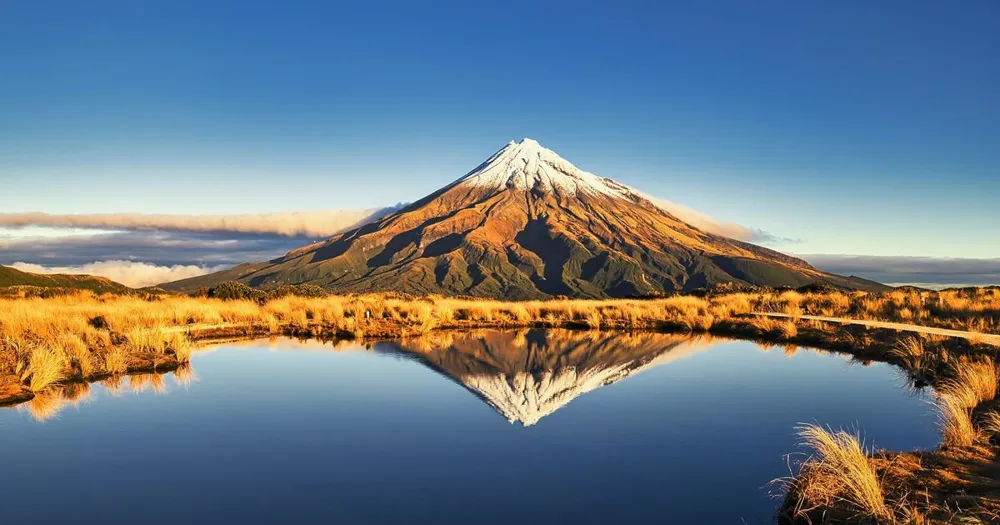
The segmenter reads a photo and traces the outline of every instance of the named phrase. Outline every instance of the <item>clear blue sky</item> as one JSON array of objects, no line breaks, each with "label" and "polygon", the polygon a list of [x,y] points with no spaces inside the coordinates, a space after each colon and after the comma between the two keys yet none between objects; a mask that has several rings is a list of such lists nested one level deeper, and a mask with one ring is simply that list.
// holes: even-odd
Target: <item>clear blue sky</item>
[{"label": "clear blue sky", "polygon": [[719,217],[804,241],[779,248],[798,253],[1000,257],[1000,3],[990,1],[696,2],[482,2],[28,1],[7,0],[0,7],[0,212],[91,213],[95,212],[228,213],[377,206],[416,199],[463,174],[509,140],[530,136],[585,169]]}]

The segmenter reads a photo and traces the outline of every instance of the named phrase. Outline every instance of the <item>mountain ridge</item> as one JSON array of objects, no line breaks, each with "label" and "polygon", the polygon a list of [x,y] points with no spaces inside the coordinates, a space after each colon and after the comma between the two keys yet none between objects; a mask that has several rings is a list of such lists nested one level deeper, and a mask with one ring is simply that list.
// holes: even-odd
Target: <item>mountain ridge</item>
[{"label": "mountain ridge", "polygon": [[88,290],[98,293],[126,293],[134,291],[134,289],[106,278],[98,276],[78,274],[38,274],[26,272],[9,267],[0,265],[0,288],[28,287],[45,288],[66,288]]},{"label": "mountain ridge", "polygon": [[821,283],[847,288],[873,288],[870,282],[832,275],[813,268],[805,261],[760,246],[706,232],[686,223],[653,202],[648,196],[612,179],[585,172],[537,142],[527,138],[519,142],[511,141],[474,169],[443,188],[375,222],[295,250],[271,261],[247,264],[213,274],[163,285],[169,289],[186,291],[235,279],[262,288],[304,283],[320,285],[334,292],[369,292],[392,291],[419,294],[465,295],[509,299],[542,299],[556,296],[595,297],[639,296],[688,291],[724,283],[793,287]]}]

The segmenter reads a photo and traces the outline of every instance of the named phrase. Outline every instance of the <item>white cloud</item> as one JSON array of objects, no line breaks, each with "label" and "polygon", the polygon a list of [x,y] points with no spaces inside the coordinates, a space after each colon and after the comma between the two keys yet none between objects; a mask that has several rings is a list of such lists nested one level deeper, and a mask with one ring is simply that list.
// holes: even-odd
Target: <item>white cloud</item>
[{"label": "white cloud", "polygon": [[682,221],[687,223],[703,231],[747,242],[764,243],[793,243],[801,241],[777,236],[763,230],[747,227],[736,223],[719,220],[705,213],[675,202],[650,196],[644,195],[650,201]]},{"label": "white cloud", "polygon": [[47,266],[22,262],[17,262],[9,265],[16,269],[32,273],[49,274],[81,274],[101,276],[131,287],[144,287],[202,275],[227,268],[224,266],[217,266],[209,267],[193,265],[183,265],[163,266],[142,262],[119,260],[108,260],[89,263],[77,266]]},{"label": "white cloud", "polygon": [[748,241],[753,238],[754,230],[735,223],[720,221],[704,213],[681,204],[663,199],[650,197],[651,202],[662,208],[681,220],[702,230],[740,240]]},{"label": "white cloud", "polygon": [[123,214],[96,214],[56,215],[36,212],[32,213],[0,214],[0,227],[22,228],[36,226],[114,230],[153,230],[199,232],[227,232],[251,234],[270,234],[286,236],[328,237],[375,220],[400,207],[400,205],[385,208],[266,213],[261,214],[213,215]]},{"label": "white cloud", "polygon": [[[329,237],[374,221],[403,207],[403,203],[381,208],[224,215],[116,214],[91,214],[59,215],[36,212],[11,214],[0,213],[0,233],[7,237],[59,237],[71,234],[85,235],[88,230],[121,231],[155,230],[185,232],[203,232],[275,235],[291,237],[300,236],[315,238]],[[647,195],[642,195],[677,218],[704,231],[743,241],[762,243],[788,243],[797,241],[776,236],[762,230],[747,227],[736,223],[719,220],[709,215],[681,204]]]}]

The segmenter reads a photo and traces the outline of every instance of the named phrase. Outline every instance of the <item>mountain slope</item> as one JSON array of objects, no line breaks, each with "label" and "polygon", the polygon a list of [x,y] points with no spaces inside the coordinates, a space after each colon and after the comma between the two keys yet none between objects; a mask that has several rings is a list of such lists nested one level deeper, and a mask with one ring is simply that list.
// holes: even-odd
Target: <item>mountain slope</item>
[{"label": "mountain slope", "polygon": [[126,286],[102,277],[86,275],[39,274],[25,272],[8,267],[0,266],[0,288],[5,288],[17,286],[30,286],[44,288],[68,288],[88,290],[98,293],[125,293],[133,290]]},{"label": "mountain slope", "polygon": [[820,282],[851,288],[867,288],[867,283],[820,272],[803,261],[758,246],[701,231],[660,208],[641,193],[614,181],[581,170],[529,138],[507,145],[474,170],[452,184],[395,213],[373,223],[292,252],[269,262],[244,265],[219,273],[169,284],[168,289],[187,290],[235,279],[260,288],[300,283],[316,284],[338,292],[400,291],[417,294],[455,294],[511,299],[530,299],[557,296],[588,297],[631,296],[690,290],[725,283],[795,287]]}]

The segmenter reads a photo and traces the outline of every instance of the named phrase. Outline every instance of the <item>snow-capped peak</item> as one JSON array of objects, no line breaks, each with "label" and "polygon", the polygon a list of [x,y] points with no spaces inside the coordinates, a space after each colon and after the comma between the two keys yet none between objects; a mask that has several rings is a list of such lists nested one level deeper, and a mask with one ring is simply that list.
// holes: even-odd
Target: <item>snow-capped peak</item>
[{"label": "snow-capped peak", "polygon": [[519,142],[511,141],[485,162],[460,180],[461,184],[500,190],[511,188],[523,190],[535,189],[554,192],[566,196],[573,196],[581,193],[634,199],[637,193],[626,186],[613,181],[579,169],[553,151],[542,146],[536,140],[525,138]]}]

